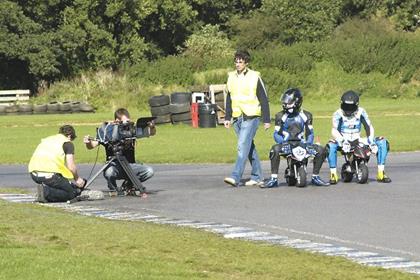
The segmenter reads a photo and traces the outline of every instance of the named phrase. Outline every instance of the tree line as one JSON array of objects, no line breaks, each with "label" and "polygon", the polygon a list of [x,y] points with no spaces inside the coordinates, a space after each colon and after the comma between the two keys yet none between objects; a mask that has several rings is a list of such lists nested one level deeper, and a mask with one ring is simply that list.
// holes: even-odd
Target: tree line
[{"label": "tree line", "polygon": [[366,19],[374,17],[386,18],[397,32],[416,32],[420,23],[420,0],[303,0],[299,1],[287,0],[230,0],[220,1],[198,0],[111,0],[0,0],[0,88],[29,88],[35,91],[39,85],[75,76],[84,71],[106,68],[116,70],[177,56],[218,56],[239,47],[255,50],[267,49],[274,44],[278,46],[290,46],[307,42],[317,42],[329,39],[340,25],[351,19],[357,18]]}]

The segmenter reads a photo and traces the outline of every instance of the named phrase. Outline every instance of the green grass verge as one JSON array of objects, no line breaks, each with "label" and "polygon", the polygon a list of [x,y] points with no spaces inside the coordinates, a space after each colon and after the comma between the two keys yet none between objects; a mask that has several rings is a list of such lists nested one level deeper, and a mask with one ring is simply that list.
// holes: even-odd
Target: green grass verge
[{"label": "green grass verge", "polygon": [[[187,163],[210,162],[231,163],[236,157],[236,138],[233,129],[227,130],[220,126],[214,129],[194,129],[186,125],[160,125],[158,129],[157,135],[151,138],[138,140],[137,160],[151,163]],[[75,141],[77,162],[94,162],[97,152],[86,150],[82,142],[83,135],[95,135],[95,129],[102,121],[111,119],[112,112],[108,113],[61,115],[34,115],[12,116],[0,116],[0,146],[5,148],[0,150],[0,163],[27,163],[36,146],[42,138],[57,132],[59,126],[68,123],[75,125],[79,137]],[[420,99],[407,100],[379,99],[362,100],[362,106],[367,110],[374,125],[376,135],[382,135],[388,138],[391,144],[391,151],[407,151],[420,150],[420,136],[418,132],[420,120]],[[337,109],[339,97],[335,101],[323,99],[317,101],[311,100],[305,101],[304,108],[312,112],[314,116],[315,133],[322,145],[326,143],[330,137],[332,113]],[[272,134],[273,128],[267,131],[260,128],[255,139],[260,156],[264,160],[268,160],[268,153],[273,142]],[[133,117],[146,116],[150,112],[132,112]],[[271,108],[273,115],[280,110],[280,106],[275,104]],[[101,147],[99,154],[99,162],[104,160],[104,152]]]},{"label": "green grass verge", "polygon": [[60,210],[34,205],[9,203],[0,200],[1,213],[0,220],[0,279],[179,279],[418,279],[416,276],[389,270],[361,266],[341,258],[333,258],[282,247],[221,238],[213,234],[187,228],[157,225],[140,222],[112,221],[66,213]]}]

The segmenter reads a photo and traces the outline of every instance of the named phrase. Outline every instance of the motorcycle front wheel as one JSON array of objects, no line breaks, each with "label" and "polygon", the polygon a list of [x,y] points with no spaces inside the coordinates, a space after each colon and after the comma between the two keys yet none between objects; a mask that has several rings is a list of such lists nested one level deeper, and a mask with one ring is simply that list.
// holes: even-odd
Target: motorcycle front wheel
[{"label": "motorcycle front wheel", "polygon": [[304,166],[300,166],[297,171],[298,171],[296,175],[297,175],[296,182],[296,186],[299,187],[305,187],[307,183],[306,180],[307,175],[306,170]]},{"label": "motorcycle front wheel", "polygon": [[367,183],[369,174],[367,165],[364,162],[360,162],[357,174],[357,181],[359,184],[363,184]]},{"label": "motorcycle front wheel", "polygon": [[351,170],[350,164],[346,163],[344,164],[343,164],[341,172],[341,177],[344,183],[345,182],[351,182],[353,178],[353,173],[348,171],[349,169]]}]

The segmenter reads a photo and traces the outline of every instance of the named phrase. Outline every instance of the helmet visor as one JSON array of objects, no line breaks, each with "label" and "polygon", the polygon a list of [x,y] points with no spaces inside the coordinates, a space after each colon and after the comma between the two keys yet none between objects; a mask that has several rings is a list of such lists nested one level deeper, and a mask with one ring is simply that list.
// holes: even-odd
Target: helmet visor
[{"label": "helmet visor", "polygon": [[290,108],[294,108],[295,106],[296,101],[292,95],[284,95],[282,99],[283,107],[288,109]]},{"label": "helmet visor", "polygon": [[345,114],[345,115],[349,116],[354,113],[358,109],[358,105],[354,104],[342,103],[341,106],[341,108]]}]

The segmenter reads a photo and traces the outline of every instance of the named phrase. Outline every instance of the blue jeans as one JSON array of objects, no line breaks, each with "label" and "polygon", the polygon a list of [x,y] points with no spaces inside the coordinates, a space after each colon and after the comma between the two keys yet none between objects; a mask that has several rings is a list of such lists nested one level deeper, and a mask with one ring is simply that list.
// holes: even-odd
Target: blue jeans
[{"label": "blue jeans", "polygon": [[[388,141],[384,138],[377,137],[374,141],[378,148],[377,157],[377,164],[380,165],[385,165],[387,156],[389,149],[389,145]],[[337,143],[331,143],[331,142],[327,144],[328,146],[329,151],[328,158],[329,167],[332,168],[336,168],[337,162],[337,151],[339,147]]]},{"label": "blue jeans", "polygon": [[237,157],[233,172],[232,173],[232,177],[235,181],[235,182],[239,183],[242,177],[247,159],[250,161],[252,169],[251,174],[251,179],[257,181],[263,181],[262,169],[255,145],[253,140],[255,136],[260,122],[260,118],[256,117],[251,119],[244,119],[240,117],[233,122],[233,126],[238,138],[237,151]]},{"label": "blue jeans", "polygon": [[[103,171],[104,176],[107,181],[108,187],[111,190],[117,190],[117,180],[128,179],[123,169],[118,162],[111,162],[110,166]],[[130,166],[135,176],[142,182],[143,182],[151,178],[154,174],[152,167],[146,165],[134,163],[129,163]]]}]

